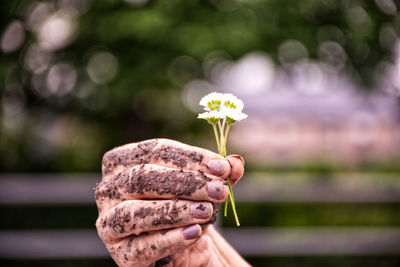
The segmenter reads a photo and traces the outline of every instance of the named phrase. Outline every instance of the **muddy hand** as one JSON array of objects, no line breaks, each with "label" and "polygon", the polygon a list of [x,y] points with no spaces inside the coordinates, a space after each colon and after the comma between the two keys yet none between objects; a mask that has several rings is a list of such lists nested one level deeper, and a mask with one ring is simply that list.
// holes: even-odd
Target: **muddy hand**
[{"label": "muddy hand", "polygon": [[127,145],[113,149],[104,155],[102,165],[102,181],[96,186],[95,195],[99,213],[96,225],[100,237],[105,244],[111,255],[120,266],[148,266],[160,259],[189,247],[199,239],[202,233],[200,225],[209,222],[214,212],[212,203],[220,203],[224,201],[229,193],[225,179],[230,176],[232,183],[236,183],[243,175],[244,165],[243,159],[238,156],[230,156],[226,159],[219,155],[210,151],[166,139],[155,139]]}]

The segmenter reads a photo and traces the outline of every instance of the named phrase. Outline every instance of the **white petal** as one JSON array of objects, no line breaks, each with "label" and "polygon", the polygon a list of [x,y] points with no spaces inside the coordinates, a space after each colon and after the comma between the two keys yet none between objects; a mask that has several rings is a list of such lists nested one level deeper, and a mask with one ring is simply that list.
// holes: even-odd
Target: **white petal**
[{"label": "white petal", "polygon": [[239,121],[247,118],[247,115],[236,109],[232,108],[228,108],[224,107],[221,111],[225,116],[235,121]]},{"label": "white petal", "polygon": [[218,111],[210,111],[208,112],[200,113],[198,116],[198,118],[203,119],[223,119],[225,116],[222,112]]},{"label": "white petal", "polygon": [[[223,97],[223,105],[225,105],[227,107],[234,108],[239,111],[242,111],[244,106],[243,102],[235,96],[232,94],[224,94]],[[234,106],[234,107],[232,106],[233,104]]]},{"label": "white petal", "polygon": [[207,108],[208,108],[208,103],[210,103],[212,101],[223,101],[223,94],[215,92],[208,94],[201,99],[199,104],[204,107]]}]

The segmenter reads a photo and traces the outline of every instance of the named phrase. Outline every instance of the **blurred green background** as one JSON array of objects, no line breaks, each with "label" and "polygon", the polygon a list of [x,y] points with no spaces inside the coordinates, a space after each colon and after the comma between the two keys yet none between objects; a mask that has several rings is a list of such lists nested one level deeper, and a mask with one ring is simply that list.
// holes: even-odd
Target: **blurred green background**
[{"label": "blurred green background", "polygon": [[[206,122],[196,119],[200,96],[215,90],[234,93],[244,100],[248,120],[235,126],[228,147],[231,152],[242,154],[247,160],[246,178],[255,181],[254,173],[268,176],[272,187],[289,173],[308,177],[311,187],[324,182],[328,183],[328,192],[336,192],[336,179],[343,174],[372,174],[375,185],[382,186],[381,180],[390,180],[388,188],[378,191],[375,200],[369,200],[367,192],[375,193],[371,188],[344,183],[338,190],[351,195],[353,189],[361,195],[349,200],[325,197],[307,200],[306,194],[291,198],[296,192],[283,193],[257,202],[239,198],[238,209],[244,227],[296,228],[351,227],[381,227],[395,229],[400,226],[399,207],[399,159],[400,31],[399,3],[393,0],[358,1],[354,0],[307,0],[301,1],[279,0],[210,0],[204,1],[94,0],[18,1],[7,0],[1,2],[0,13],[1,50],[0,71],[1,115],[0,126],[0,169],[3,174],[23,173],[33,179],[44,173],[100,173],[101,156],[111,148],[127,143],[158,137],[170,138],[215,150],[212,133]],[[97,213],[93,203],[53,205],[0,203],[0,230],[52,229],[92,229]],[[256,266],[398,266],[400,262],[399,250],[389,250],[347,254],[290,254],[246,255],[247,259]],[[26,260],[4,257],[0,260],[10,266],[18,266],[39,264],[43,266],[110,266],[113,262],[106,258],[86,259]],[[295,179],[278,188],[300,186]],[[223,219],[222,228],[233,226],[233,221]],[[323,195],[317,187],[309,192]],[[398,232],[392,242],[399,243]]]}]

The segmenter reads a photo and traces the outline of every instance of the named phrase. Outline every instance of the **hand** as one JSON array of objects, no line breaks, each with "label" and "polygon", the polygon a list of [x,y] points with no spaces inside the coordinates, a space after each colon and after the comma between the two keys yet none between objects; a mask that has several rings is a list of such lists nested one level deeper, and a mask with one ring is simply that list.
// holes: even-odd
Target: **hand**
[{"label": "hand", "polygon": [[[148,266],[168,256],[173,265],[190,264],[190,266],[212,266],[210,262],[222,260],[217,257],[218,251],[212,248],[213,239],[202,234],[203,228],[199,225],[209,223],[216,211],[216,207],[211,203],[221,203],[227,198],[228,188],[225,179],[229,176],[233,185],[242,177],[244,170],[244,162],[239,156],[230,156],[226,159],[219,155],[210,151],[166,139],[153,139],[116,148],[106,153],[103,158],[102,167],[102,181],[96,185],[95,195],[99,213],[96,225],[100,237],[113,258],[119,266]],[[198,246],[191,246],[201,238]]]}]

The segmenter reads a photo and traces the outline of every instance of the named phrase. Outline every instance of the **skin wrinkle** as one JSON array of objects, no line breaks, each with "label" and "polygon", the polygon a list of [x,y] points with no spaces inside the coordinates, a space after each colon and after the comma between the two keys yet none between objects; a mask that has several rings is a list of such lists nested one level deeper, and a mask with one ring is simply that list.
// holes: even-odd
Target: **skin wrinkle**
[{"label": "skin wrinkle", "polygon": [[137,217],[141,218],[142,219],[146,218],[147,216],[151,216],[158,215],[152,220],[151,224],[155,226],[160,225],[171,225],[175,223],[178,223],[182,221],[182,218],[179,217],[179,212],[181,212],[181,207],[177,207],[175,203],[171,208],[169,201],[162,206],[157,208],[141,208],[135,213]]},{"label": "skin wrinkle", "polygon": [[135,216],[140,218],[142,219],[148,216],[153,216],[154,214],[154,209],[152,208],[142,208],[144,207],[141,208],[137,211],[135,212]]},{"label": "skin wrinkle", "polygon": [[215,223],[217,219],[218,209],[218,204],[214,203],[211,203],[213,207],[213,213],[211,217],[211,218],[207,224],[201,225],[203,226],[207,226],[207,225]]},{"label": "skin wrinkle", "polygon": [[170,203],[166,203],[163,207],[157,209],[155,213],[159,215],[159,217],[152,221],[152,224],[156,226],[159,225],[173,225],[174,223],[178,223],[182,221],[182,218],[179,218],[179,212],[182,210],[175,205],[175,202],[172,208],[170,208]]},{"label": "skin wrinkle", "polygon": [[131,221],[131,213],[120,208],[117,208],[114,213],[111,217],[107,219],[107,223],[110,228],[117,233],[124,233],[125,231],[125,225]]},{"label": "skin wrinkle", "polygon": [[129,252],[130,252],[132,244],[132,242],[133,242],[135,237],[134,236],[130,236],[132,237],[129,237],[129,239],[127,247]]},{"label": "skin wrinkle", "polygon": [[[148,262],[152,254],[153,253],[154,253],[153,250],[149,250],[153,252],[149,253],[147,252],[148,248],[147,248],[139,243],[138,243],[136,238],[145,235],[147,235],[147,232],[146,234],[142,234],[138,236],[134,236],[129,237],[127,244],[123,246],[124,250],[124,256],[126,255],[128,259],[124,258],[120,259],[128,262],[131,261],[139,263],[144,263]],[[135,260],[132,259],[135,258]]]}]

